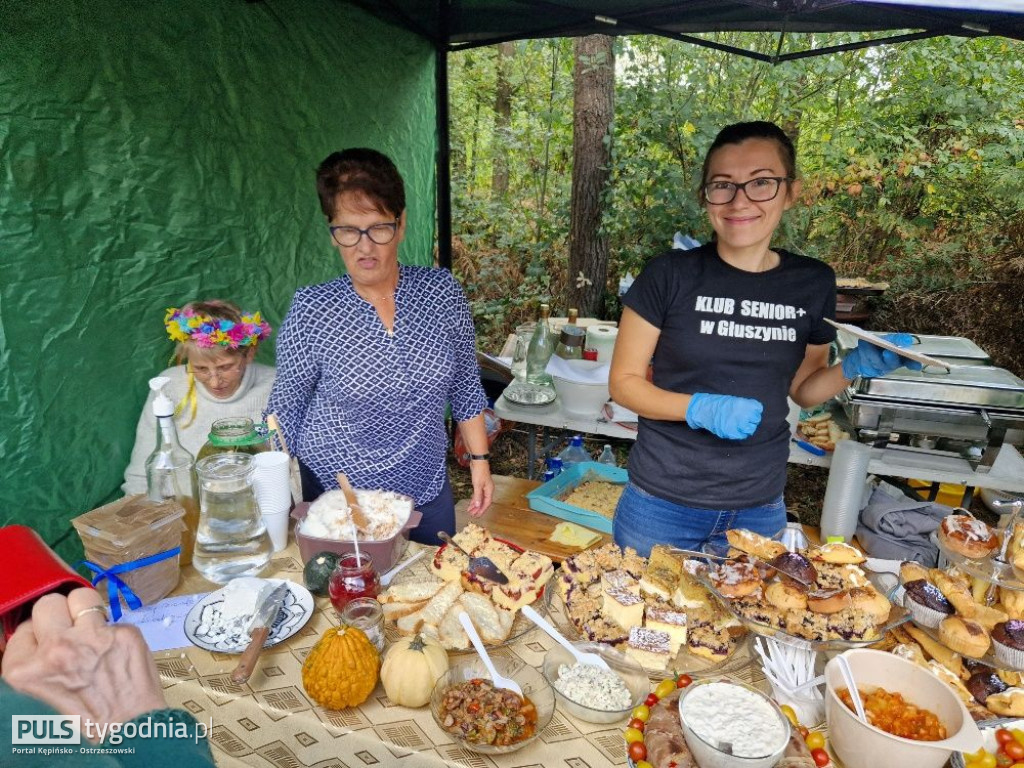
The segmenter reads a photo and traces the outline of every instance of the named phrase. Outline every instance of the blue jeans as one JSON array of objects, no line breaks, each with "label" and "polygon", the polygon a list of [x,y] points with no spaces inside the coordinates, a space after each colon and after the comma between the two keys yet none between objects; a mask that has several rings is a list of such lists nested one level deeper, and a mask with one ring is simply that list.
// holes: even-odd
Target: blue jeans
[{"label": "blue jeans", "polygon": [[426,504],[422,504],[417,507],[423,514],[422,520],[418,526],[410,531],[410,539],[416,542],[436,546],[443,543],[437,536],[438,531],[444,530],[450,534],[455,534],[455,515],[453,490],[447,476],[442,488],[437,497]]},{"label": "blue jeans", "polygon": [[716,510],[680,505],[654,496],[629,482],[618,504],[613,519],[613,535],[615,543],[621,547],[630,546],[646,558],[654,544],[665,543],[687,549],[698,550],[708,541],[725,546],[726,542],[725,531],[734,528],[745,528],[767,536],[777,534],[786,524],[786,511],[784,497],[780,495],[769,503],[755,507],[726,510]]}]

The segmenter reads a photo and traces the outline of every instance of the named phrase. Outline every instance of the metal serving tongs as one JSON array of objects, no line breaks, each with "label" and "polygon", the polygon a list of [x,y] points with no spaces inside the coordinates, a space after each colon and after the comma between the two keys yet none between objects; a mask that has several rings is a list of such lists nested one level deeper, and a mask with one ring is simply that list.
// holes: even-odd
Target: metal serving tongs
[{"label": "metal serving tongs", "polygon": [[686,555],[690,557],[707,559],[725,562],[735,562],[739,560],[746,559],[756,563],[774,571],[804,586],[813,587],[813,585],[791,574],[776,567],[770,563],[747,553],[743,553],[742,556],[727,556],[692,550],[685,549],[669,545],[668,549],[672,552]]},{"label": "metal serving tongs", "polygon": [[440,531],[437,535],[441,539],[469,558],[468,571],[481,578],[503,585],[508,584],[508,577],[504,574],[500,570],[492,560],[485,556],[474,556],[465,550],[445,531]]}]

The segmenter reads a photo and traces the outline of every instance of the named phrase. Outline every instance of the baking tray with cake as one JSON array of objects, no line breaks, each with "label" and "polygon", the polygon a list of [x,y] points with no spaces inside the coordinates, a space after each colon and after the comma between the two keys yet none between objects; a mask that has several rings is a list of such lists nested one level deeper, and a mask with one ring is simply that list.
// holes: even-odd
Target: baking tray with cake
[{"label": "baking tray with cake", "polygon": [[423,633],[436,637],[447,650],[454,652],[472,651],[472,646],[457,616],[463,611],[467,612],[486,646],[493,647],[507,646],[537,628],[518,608],[529,603],[540,613],[550,615],[550,580],[554,572],[551,559],[491,535],[486,529],[470,523],[452,538],[471,554],[490,557],[509,581],[506,585],[483,580],[467,570],[469,558],[445,544],[397,574],[386,589],[377,597],[384,610],[386,638],[393,641],[401,636]]},{"label": "baking tray with cake", "polygon": [[779,541],[740,529],[727,531],[729,547],[706,546],[708,555],[732,558],[724,562],[702,562],[696,571],[697,580],[720,599],[749,632],[773,638],[793,646],[818,651],[839,650],[871,646],[877,642],[891,629],[910,620],[909,612],[901,606],[894,605],[877,581],[878,577],[860,568],[866,557],[859,550],[845,543],[831,543],[804,550],[790,551]]},{"label": "baking tray with cake", "polygon": [[612,533],[612,517],[616,505],[628,480],[628,473],[626,469],[590,461],[572,465],[547,482],[526,494],[531,509],[561,519],[605,533]]},{"label": "baking tray with cake", "polygon": [[564,560],[559,574],[549,587],[552,592],[551,617],[562,633],[573,639],[605,643],[623,651],[637,660],[649,674],[662,676],[667,672],[699,675],[704,672],[738,668],[751,660],[746,630],[718,601],[685,570],[685,559],[673,554],[667,545],[656,545],[647,559],[630,548],[621,549],[612,542],[600,547],[584,551]]}]

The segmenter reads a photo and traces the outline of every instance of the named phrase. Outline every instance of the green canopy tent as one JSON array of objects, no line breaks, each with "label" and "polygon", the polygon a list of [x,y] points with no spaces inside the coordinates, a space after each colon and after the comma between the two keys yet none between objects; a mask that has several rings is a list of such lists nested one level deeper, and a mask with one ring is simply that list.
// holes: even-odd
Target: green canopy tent
[{"label": "green canopy tent", "polygon": [[[330,278],[340,270],[313,193],[313,168],[327,153],[344,146],[374,146],[394,156],[409,185],[409,233],[400,255],[405,263],[432,264],[435,220],[442,265],[450,265],[446,58],[451,51],[510,39],[561,35],[657,33],[702,45],[716,45],[694,35],[721,30],[821,31],[860,30],[897,40],[934,35],[1024,35],[1024,3],[897,2],[875,3],[840,0],[661,0],[261,0],[164,0],[127,6],[119,0],[49,0],[0,5],[0,256],[0,524],[29,523],[71,560],[77,554],[68,519],[117,496],[148,380],[165,366],[172,351],[162,325],[164,309],[192,299],[222,297],[261,311],[276,328],[296,287]],[[272,343],[257,358],[272,361]]]}]

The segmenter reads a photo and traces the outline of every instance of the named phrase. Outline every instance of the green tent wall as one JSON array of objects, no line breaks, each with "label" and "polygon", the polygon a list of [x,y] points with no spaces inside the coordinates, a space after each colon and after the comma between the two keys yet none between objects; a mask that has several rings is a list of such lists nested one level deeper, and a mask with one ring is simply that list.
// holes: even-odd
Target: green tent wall
[{"label": "green tent wall", "polygon": [[[329,241],[314,190],[314,167],[330,152],[346,146],[372,146],[392,155],[407,181],[409,231],[400,256],[405,263],[432,264],[435,200],[435,57],[429,42],[333,0],[280,0],[251,4],[236,0],[159,0],[146,4],[116,0],[31,0],[0,4],[0,521],[32,525],[68,559],[76,558],[81,548],[68,520],[118,495],[148,379],[165,366],[173,349],[161,325],[165,308],[196,298],[224,297],[262,312],[276,330],[297,287],[331,278],[342,270]],[[272,344],[257,359],[273,363]]]}]

